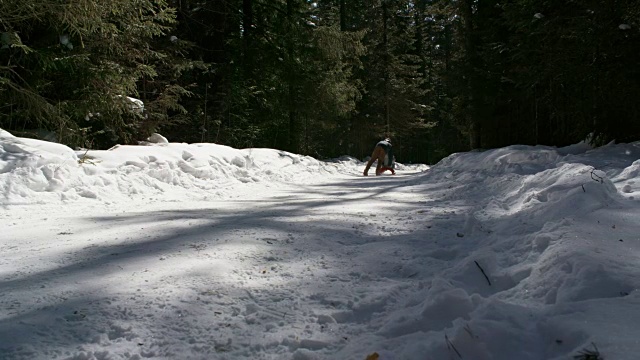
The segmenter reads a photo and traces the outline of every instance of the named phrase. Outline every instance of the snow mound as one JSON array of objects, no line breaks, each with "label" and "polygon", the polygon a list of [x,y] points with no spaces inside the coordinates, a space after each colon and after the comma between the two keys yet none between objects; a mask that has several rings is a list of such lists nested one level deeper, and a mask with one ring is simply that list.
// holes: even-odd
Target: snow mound
[{"label": "snow mound", "polygon": [[[168,196],[170,201],[189,197],[199,199],[226,196],[232,186],[265,182],[276,187],[288,182],[303,183],[319,182],[324,174],[359,174],[365,165],[353,158],[344,157],[336,160],[320,161],[310,157],[272,149],[236,149],[222,145],[205,143],[199,144],[169,143],[165,137],[155,133],[139,146],[129,145],[118,145],[108,150],[81,150],[75,151],[64,145],[38,140],[16,137],[0,128],[0,185],[7,189],[0,199],[0,204],[8,204],[59,201],[72,201],[86,199],[110,202],[136,197]],[[406,172],[421,171],[425,165],[405,167]]]},{"label": "snow mound", "polygon": [[11,134],[1,129],[0,130],[0,173],[6,173],[14,170],[18,168],[34,168],[46,165],[53,164],[63,165],[68,162],[73,162],[77,161],[77,157],[74,151],[68,147],[60,144],[35,139],[21,138],[15,137]]},{"label": "snow mound", "polygon": [[146,139],[151,143],[164,144],[168,144],[169,142],[165,137],[159,134],[155,133]]}]

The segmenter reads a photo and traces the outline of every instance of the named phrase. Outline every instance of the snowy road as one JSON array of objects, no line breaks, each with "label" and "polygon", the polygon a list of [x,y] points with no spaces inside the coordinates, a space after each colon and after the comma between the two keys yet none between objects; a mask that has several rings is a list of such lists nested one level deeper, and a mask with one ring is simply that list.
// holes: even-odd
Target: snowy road
[{"label": "snowy road", "polygon": [[[377,332],[376,314],[397,303],[406,291],[421,285],[414,278],[429,265],[446,261],[446,251],[432,241],[443,237],[431,226],[446,229],[455,218],[450,209],[426,210],[427,197],[414,193],[408,183],[415,182],[415,175],[378,178],[352,178],[314,186],[301,186],[285,191],[256,188],[235,199],[202,202],[137,204],[134,208],[119,209],[118,205],[88,207],[27,205],[15,207],[2,220],[5,235],[14,241],[2,244],[3,265],[11,265],[13,271],[3,274],[1,305],[9,310],[0,325],[1,337],[20,350],[14,354],[27,358],[40,353],[50,358],[74,355],[70,349],[102,355],[137,354],[146,357],[199,357],[216,352],[222,358],[254,357],[255,351],[274,360],[294,349],[335,350],[363,340],[364,322],[369,333]],[[443,259],[428,258],[429,248],[439,248]],[[47,349],[38,349],[29,344],[40,344],[46,336]],[[415,252],[417,242],[422,243],[423,254]]]}]

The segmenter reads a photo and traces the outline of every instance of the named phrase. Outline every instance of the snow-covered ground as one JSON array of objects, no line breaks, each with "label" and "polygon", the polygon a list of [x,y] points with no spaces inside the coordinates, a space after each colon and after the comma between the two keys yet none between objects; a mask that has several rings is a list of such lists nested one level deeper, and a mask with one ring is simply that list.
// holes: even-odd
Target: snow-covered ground
[{"label": "snow-covered ground", "polygon": [[120,146],[109,151],[73,151],[63,145],[15,137],[0,129],[0,359],[295,359],[431,359],[517,360],[566,359],[598,352],[606,360],[639,359],[640,343],[640,143],[611,145],[595,149],[582,144],[564,148],[516,146],[487,151],[454,154],[432,167],[399,165],[396,175],[362,177],[363,162],[347,157],[326,162],[273,149],[236,149],[214,144],[155,143],[144,146]]}]

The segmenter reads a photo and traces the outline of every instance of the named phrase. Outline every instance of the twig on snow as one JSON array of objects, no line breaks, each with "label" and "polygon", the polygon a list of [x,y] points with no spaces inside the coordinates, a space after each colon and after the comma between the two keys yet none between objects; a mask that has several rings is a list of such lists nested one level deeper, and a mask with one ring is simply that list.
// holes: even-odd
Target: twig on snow
[{"label": "twig on snow", "polygon": [[479,337],[474,334],[470,328],[468,322],[463,328],[468,334],[472,339],[478,339]]},{"label": "twig on snow", "polygon": [[594,351],[586,349],[586,348],[579,352],[578,355],[574,355],[573,358],[577,360],[604,360],[604,359],[600,354],[598,349],[594,342],[590,343],[592,344],[595,350]]},{"label": "twig on snow", "polygon": [[459,358],[462,359],[462,357],[458,350],[456,349],[454,345],[450,340],[447,335],[446,333],[445,335],[445,339],[447,346],[447,347],[451,354],[452,349],[455,352]]},{"label": "twig on snow", "polygon": [[591,172],[591,179],[595,181],[600,183],[604,183],[604,178],[594,173],[596,169],[592,169]]},{"label": "twig on snow", "polygon": [[490,287],[491,285],[491,284],[490,280],[486,274],[484,270],[477,261],[474,261],[477,266],[480,270],[486,279],[489,285]]}]

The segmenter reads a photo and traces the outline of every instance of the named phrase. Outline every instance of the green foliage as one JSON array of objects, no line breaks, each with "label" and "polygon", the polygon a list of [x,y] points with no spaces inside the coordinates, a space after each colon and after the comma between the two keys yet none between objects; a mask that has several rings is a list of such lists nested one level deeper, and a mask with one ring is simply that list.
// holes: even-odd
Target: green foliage
[{"label": "green foliage", "polygon": [[[640,105],[635,98],[640,89],[637,55],[640,51],[640,5],[634,0],[617,0],[615,6],[594,0],[580,2],[439,0],[260,0],[181,1],[121,0],[63,2],[58,0],[7,0],[0,2],[0,127],[26,134],[42,129],[56,132],[59,141],[76,146],[108,147],[115,143],[134,143],[157,130],[174,141],[215,142],[237,147],[272,147],[324,158],[347,154],[362,157],[369,155],[374,142],[385,136],[392,136],[398,161],[434,163],[451,152],[508,145],[515,143],[561,145],[577,142],[592,134],[594,143],[640,139]],[[139,111],[125,96],[140,98],[146,111]]]},{"label": "green foliage", "polygon": [[[121,0],[97,1],[82,0],[73,2],[8,0],[0,3],[1,30],[8,43],[0,51],[0,97],[6,106],[0,110],[0,126],[11,129],[42,128],[57,131],[60,141],[76,146],[89,146],[88,142],[82,143],[81,128],[92,128],[91,133],[96,136],[88,141],[95,146],[108,146],[116,142],[132,143],[138,138],[142,129],[149,127],[149,122],[161,122],[167,111],[144,114],[128,101],[125,96],[138,96],[138,81],[176,75],[156,72],[159,65],[168,63],[172,57],[167,53],[154,48],[153,40],[165,35],[175,21],[175,12],[165,1]],[[188,94],[179,86],[174,84],[158,91],[149,101],[150,108],[156,110],[175,109],[178,97]]]},{"label": "green foliage", "polygon": [[[192,138],[197,134],[201,140],[223,143],[238,147],[254,146],[280,148],[302,153],[325,155],[339,150],[326,139],[346,136],[344,125],[353,113],[360,96],[359,81],[353,77],[354,69],[360,65],[359,57],[364,50],[360,42],[362,32],[343,32],[338,29],[336,8],[315,6],[304,0],[271,1],[264,0],[209,2],[197,6],[183,6],[178,13],[184,15],[184,34],[196,43],[196,49],[204,49],[197,55],[210,64],[212,69],[199,79],[200,84],[208,84],[206,89],[201,87],[197,92],[200,97],[188,105],[194,116],[189,126]],[[216,21],[203,21],[204,14],[215,14]],[[171,131],[180,131],[176,126]]]},{"label": "green foliage", "polygon": [[523,0],[506,3],[481,2],[473,13],[468,16],[471,26],[457,29],[463,38],[473,31],[472,45],[461,47],[463,75],[472,80],[462,93],[460,110],[469,109],[478,125],[479,147],[493,147],[516,143],[564,145],[583,140],[591,133],[595,135],[594,139],[626,141],[640,138],[640,126],[635,119],[639,116],[638,106],[632,95],[639,90],[637,66],[633,65],[633,55],[640,50],[639,33],[636,23],[639,5],[634,1],[621,0],[613,7],[598,1],[574,2],[545,2],[530,0]]}]

